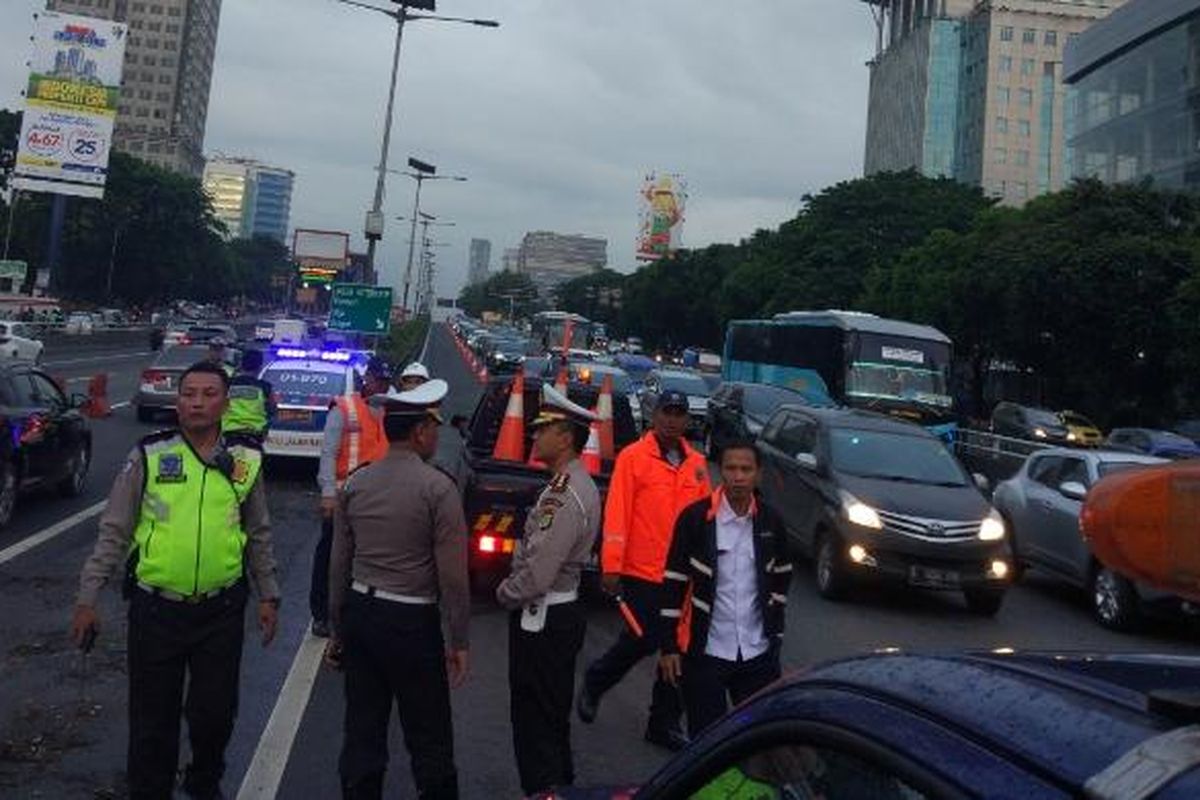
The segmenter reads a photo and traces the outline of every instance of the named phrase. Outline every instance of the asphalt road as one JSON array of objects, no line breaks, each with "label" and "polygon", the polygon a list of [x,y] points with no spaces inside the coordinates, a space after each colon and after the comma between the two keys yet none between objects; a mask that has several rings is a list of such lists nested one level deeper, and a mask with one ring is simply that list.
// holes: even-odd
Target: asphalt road
[{"label": "asphalt road", "polygon": [[[124,605],[116,591],[105,591],[101,604],[103,632],[86,664],[69,646],[65,633],[79,568],[94,543],[97,507],[135,440],[154,428],[137,423],[127,401],[150,355],[137,349],[105,351],[60,349],[46,355],[46,370],[67,380],[70,391],[83,391],[91,374],[107,372],[115,414],[93,424],[95,447],[88,489],[82,497],[67,501],[51,494],[23,498],[13,522],[0,535],[0,794],[14,799],[123,797],[126,699]],[[245,650],[241,706],[224,786],[230,797],[326,798],[338,796],[337,766],[343,694],[339,676],[319,665],[320,642],[307,637],[307,595],[313,547],[319,534],[313,466],[273,462],[268,465],[269,496],[284,597],[279,637],[264,650],[250,631]],[[959,597],[915,591],[866,590],[849,603],[833,604],[816,597],[808,565],[802,565],[791,591],[784,659],[789,667],[885,648],[931,651],[996,648],[1196,653],[1194,627],[1160,624],[1144,635],[1107,633],[1092,622],[1083,597],[1034,573],[1012,591],[995,620],[970,615]],[[506,617],[488,602],[477,600],[472,623],[472,678],[454,697],[457,757],[464,798],[519,797],[508,723]],[[607,784],[642,779],[664,760],[664,753],[640,741],[651,671],[649,663],[605,699],[595,726],[573,726],[580,784]],[[470,413],[479,389],[443,327],[436,327],[425,359],[432,372],[451,381],[448,413]],[[600,653],[616,634],[617,621],[610,610],[593,608],[581,663]],[[414,796],[401,735],[394,725],[388,796]],[[35,536],[40,543],[14,556],[12,547]]]}]

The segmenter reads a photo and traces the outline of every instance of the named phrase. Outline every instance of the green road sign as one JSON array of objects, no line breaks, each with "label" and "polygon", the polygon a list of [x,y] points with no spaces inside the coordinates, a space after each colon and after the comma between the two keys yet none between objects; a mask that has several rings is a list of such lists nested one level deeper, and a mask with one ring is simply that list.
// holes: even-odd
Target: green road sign
[{"label": "green road sign", "polygon": [[14,284],[20,283],[25,280],[27,272],[27,262],[19,260],[0,260],[0,279],[8,278],[13,280]]},{"label": "green road sign", "polygon": [[376,334],[385,334],[389,332],[392,295],[392,288],[352,284],[333,284],[328,330]]}]

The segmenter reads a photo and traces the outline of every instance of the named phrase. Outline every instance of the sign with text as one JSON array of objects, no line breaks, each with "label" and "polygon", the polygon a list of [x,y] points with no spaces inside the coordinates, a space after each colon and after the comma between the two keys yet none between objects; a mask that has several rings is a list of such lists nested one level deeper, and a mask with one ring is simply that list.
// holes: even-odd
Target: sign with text
[{"label": "sign with text", "polygon": [[374,334],[385,334],[389,332],[391,319],[392,289],[388,287],[382,287],[354,284],[333,284],[332,291],[328,330]]},{"label": "sign with text", "polygon": [[122,76],[127,25],[94,18],[47,11],[37,14],[33,40],[33,52],[13,184],[17,189],[96,198],[103,197]]}]

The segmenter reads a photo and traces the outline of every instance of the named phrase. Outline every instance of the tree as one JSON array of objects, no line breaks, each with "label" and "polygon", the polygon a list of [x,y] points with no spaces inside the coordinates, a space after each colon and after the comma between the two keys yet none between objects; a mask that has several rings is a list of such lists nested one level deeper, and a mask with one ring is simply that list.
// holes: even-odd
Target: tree
[{"label": "tree", "polygon": [[275,294],[273,290],[273,280],[286,279],[296,270],[286,245],[270,237],[262,235],[247,239],[235,239],[227,244],[232,261],[232,272],[236,293],[259,302],[269,302]]},{"label": "tree", "polygon": [[531,316],[538,308],[536,288],[526,274],[505,271],[497,273],[489,277],[486,281],[465,287],[460,294],[458,306],[471,316],[479,318],[486,310],[508,316],[511,310],[519,318]]},{"label": "tree", "polygon": [[555,292],[557,308],[582,315],[590,320],[603,323],[610,328],[618,324],[626,276],[611,269],[603,269],[596,272],[576,278],[559,286]]}]

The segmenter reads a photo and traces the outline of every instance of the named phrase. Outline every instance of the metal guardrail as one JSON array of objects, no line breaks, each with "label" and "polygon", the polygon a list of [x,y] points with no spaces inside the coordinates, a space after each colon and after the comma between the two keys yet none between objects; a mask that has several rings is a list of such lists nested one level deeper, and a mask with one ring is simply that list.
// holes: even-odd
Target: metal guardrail
[{"label": "metal guardrail", "polygon": [[1052,445],[995,434],[991,432],[967,429],[959,429],[956,434],[955,451],[962,463],[972,472],[986,476],[992,485],[1012,477],[1021,467],[1030,455]]}]

